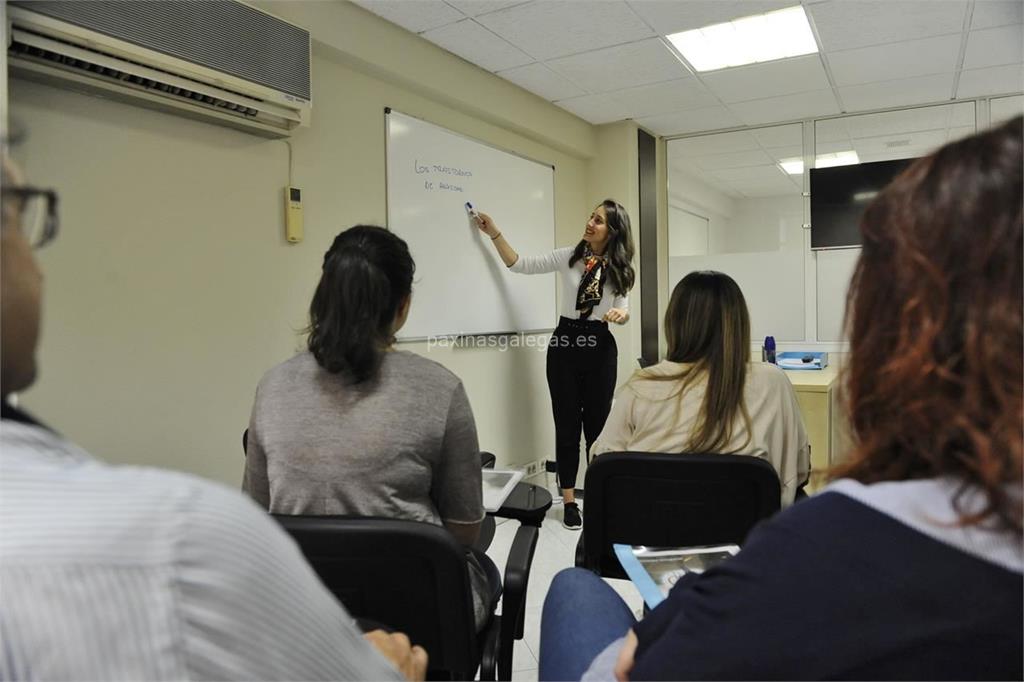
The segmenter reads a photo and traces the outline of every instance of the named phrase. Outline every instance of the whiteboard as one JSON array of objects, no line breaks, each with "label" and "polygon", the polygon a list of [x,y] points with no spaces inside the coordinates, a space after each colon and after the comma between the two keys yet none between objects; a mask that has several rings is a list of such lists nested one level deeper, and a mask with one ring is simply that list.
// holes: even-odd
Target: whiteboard
[{"label": "whiteboard", "polygon": [[491,216],[516,251],[523,255],[544,254],[554,249],[554,167],[514,155],[416,118],[385,109],[387,136],[387,201],[389,228],[407,242],[416,264],[412,303],[408,320],[397,336],[400,341],[438,336],[520,332],[550,330],[556,318],[555,274],[527,276],[510,273],[501,261],[489,238],[475,227],[464,208],[467,201]]}]

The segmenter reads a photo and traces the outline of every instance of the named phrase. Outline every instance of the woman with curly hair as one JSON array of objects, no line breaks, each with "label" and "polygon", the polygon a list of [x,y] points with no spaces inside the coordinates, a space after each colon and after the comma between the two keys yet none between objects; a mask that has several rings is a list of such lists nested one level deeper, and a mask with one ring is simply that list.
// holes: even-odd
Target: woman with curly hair
[{"label": "woman with curly hair", "polygon": [[638,623],[618,596],[593,574],[573,568],[556,576],[544,607],[540,653],[540,679],[651,679],[1022,679],[1024,654],[1024,536],[1022,532],[1022,351],[1022,249],[1022,117],[951,145],[913,163],[876,198],[862,218],[863,249],[848,293],[847,316],[851,353],[844,380],[850,419],[856,440],[853,454],[833,474],[835,480],[821,493],[782,512],[753,531],[739,554],[700,575],[684,575],[662,603]]},{"label": "woman with curly hair", "polygon": [[624,324],[629,320],[628,294],[634,283],[635,273],[632,264],[634,249],[630,220],[625,208],[612,199],[605,199],[592,210],[579,243],[537,256],[519,257],[488,214],[478,213],[476,219],[477,227],[490,238],[504,264],[513,272],[524,274],[559,273],[562,286],[559,304],[560,319],[549,343],[546,370],[554,420],[559,487],[563,494],[563,525],[570,530],[580,530],[583,518],[575,501],[575,484],[579,466],[581,429],[585,440],[588,458],[594,442],[603,429],[611,407],[616,381],[617,346],[607,323]]}]

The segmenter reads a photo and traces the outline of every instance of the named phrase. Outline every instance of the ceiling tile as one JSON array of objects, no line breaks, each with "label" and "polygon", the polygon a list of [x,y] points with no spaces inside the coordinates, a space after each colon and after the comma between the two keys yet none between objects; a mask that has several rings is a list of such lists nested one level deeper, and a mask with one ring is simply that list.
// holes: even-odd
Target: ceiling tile
[{"label": "ceiling tile", "polygon": [[821,154],[848,151],[852,150],[854,147],[853,143],[848,139],[826,141],[818,139],[815,145],[815,154]]},{"label": "ceiling tile", "polygon": [[499,72],[499,76],[528,90],[547,100],[552,101],[572,98],[588,94],[583,89],[541,63],[535,63]]},{"label": "ceiling tile", "polygon": [[991,100],[990,105],[990,116],[992,124],[996,124],[1014,117],[1024,114],[1024,96],[1018,95],[1016,96],[1000,98]]},{"label": "ceiling tile", "polygon": [[[823,143],[840,143],[849,145],[851,137],[848,128],[847,121],[851,120],[856,117],[842,118],[829,119],[815,122],[814,127],[815,144],[820,149]],[[846,149],[851,148],[847,145]]]},{"label": "ceiling tile", "polygon": [[671,198],[677,199],[685,205],[693,205],[693,190],[696,189],[703,197],[710,193],[708,190],[720,192],[728,198],[739,198],[740,194],[728,184],[706,174],[702,174],[691,170],[684,170],[670,173],[668,181]]},{"label": "ceiling tile", "polygon": [[611,92],[607,95],[619,102],[628,109],[631,118],[636,118],[705,107],[719,104],[718,100],[696,79],[690,77]]},{"label": "ceiling tile", "polygon": [[970,126],[973,128],[978,121],[974,106],[974,102],[957,102],[956,104],[950,105],[949,126]]},{"label": "ceiling tile", "polygon": [[778,180],[786,180],[786,174],[780,167],[773,163],[760,166],[718,170],[709,172],[710,175],[731,184],[744,183],[771,183]]},{"label": "ceiling tile", "polygon": [[956,69],[962,36],[957,34],[834,52],[830,52],[827,57],[837,87],[952,72]]},{"label": "ceiling tile", "polygon": [[447,4],[451,5],[467,16],[473,17],[514,6],[530,1],[528,0],[446,0]]},{"label": "ceiling tile", "polygon": [[761,181],[740,183],[733,183],[733,185],[744,197],[751,198],[790,196],[800,193],[800,189],[791,178],[796,176],[766,179]]},{"label": "ceiling tile", "polygon": [[379,16],[408,30],[417,33],[459,21],[465,18],[463,14],[441,0],[352,0],[357,4]]},{"label": "ceiling tile", "polygon": [[969,121],[973,122],[973,104],[949,104],[853,116],[842,119],[849,136],[854,139],[904,135],[924,131],[945,129],[955,117],[960,121],[966,121],[959,112],[964,107],[971,110],[972,116]]},{"label": "ceiling tile", "polygon": [[1018,64],[1024,62],[1024,33],[1021,25],[1012,25],[970,32],[963,67],[965,69],[974,69],[1011,64]]},{"label": "ceiling tile", "polygon": [[950,142],[964,138],[974,134],[976,130],[975,126],[966,126],[962,127],[958,127],[950,128],[947,133],[947,142]]},{"label": "ceiling tile", "polygon": [[480,23],[540,61],[638,40],[655,34],[649,26],[637,16],[623,0],[546,0],[516,6],[476,17]]},{"label": "ceiling tile", "polygon": [[471,19],[466,19],[457,23],[424,32],[422,36],[449,51],[489,71],[496,71],[532,63],[533,59],[522,51],[498,37]]},{"label": "ceiling tile", "polygon": [[689,75],[688,71],[669,49],[657,37],[645,40],[547,61],[548,66],[592,93],[608,92],[634,86],[678,79]]},{"label": "ceiling tile", "polygon": [[858,139],[854,141],[854,147],[862,161],[870,158],[874,159],[891,158],[907,158],[911,156],[918,156],[929,152],[946,143],[947,137],[947,129],[941,129],[909,133],[896,134],[878,137]]},{"label": "ceiling tile", "polygon": [[690,0],[683,2],[679,0],[630,0],[629,4],[637,14],[662,35],[703,27],[798,4],[798,0]]},{"label": "ceiling tile", "polygon": [[761,150],[748,151],[693,157],[693,166],[705,171],[760,166],[773,163],[773,159]]},{"label": "ceiling tile", "polygon": [[957,93],[957,97],[964,98],[1019,92],[1024,90],[1024,66],[1017,64],[961,72]]},{"label": "ceiling tile", "polygon": [[774,126],[759,128],[751,130],[751,133],[762,147],[768,148],[797,145],[801,147],[803,136],[801,124],[789,124],[791,125]]},{"label": "ceiling tile", "polygon": [[909,159],[918,158],[926,155],[934,150],[934,148],[901,148],[898,150],[890,150],[885,152],[858,154],[859,161],[862,163],[869,163],[901,159]]},{"label": "ceiling tile", "polygon": [[667,141],[667,155],[670,160],[678,158],[687,159],[685,158],[750,150],[758,150],[759,146],[756,139],[747,131],[734,131],[736,132],[719,133],[676,140]]},{"label": "ceiling tile", "polygon": [[637,119],[638,124],[662,136],[673,135],[713,130],[741,125],[742,121],[723,106],[714,106],[694,110],[684,111]]},{"label": "ceiling tile", "polygon": [[1019,0],[976,0],[971,23],[971,30],[1014,24],[1021,24],[1024,20],[1024,3]]},{"label": "ceiling tile", "polygon": [[791,146],[768,148],[765,151],[774,162],[778,162],[783,159],[802,158],[803,154],[803,148],[800,144]]},{"label": "ceiling tile", "polygon": [[840,88],[839,92],[844,104],[849,111],[865,110],[940,101],[952,98],[953,73],[908,79],[902,79],[884,82],[851,86]]},{"label": "ceiling tile", "polygon": [[723,102],[729,103],[829,88],[828,78],[817,54],[720,70],[701,74],[701,78],[711,91],[719,96]]},{"label": "ceiling tile", "polygon": [[787,120],[800,119],[839,113],[839,108],[831,89],[815,91],[729,104],[730,110],[746,124],[751,125]]},{"label": "ceiling tile", "polygon": [[628,114],[622,106],[605,95],[585,95],[585,96],[556,101],[556,105],[595,125],[628,119]]},{"label": "ceiling tile", "polygon": [[889,0],[882,2],[875,0],[832,0],[808,6],[824,50],[828,52],[962,32],[967,2],[959,0]]}]

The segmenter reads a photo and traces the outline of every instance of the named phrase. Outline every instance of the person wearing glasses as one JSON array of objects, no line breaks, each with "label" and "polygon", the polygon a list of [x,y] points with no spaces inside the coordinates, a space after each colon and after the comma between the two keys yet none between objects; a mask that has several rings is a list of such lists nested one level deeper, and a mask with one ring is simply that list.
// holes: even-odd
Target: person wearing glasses
[{"label": "person wearing glasses", "polygon": [[4,156],[2,178],[2,226],[0,230],[0,332],[2,344],[0,447],[0,573],[4,605],[0,610],[0,679],[147,679],[380,680],[424,679],[427,654],[401,634],[376,631],[364,636],[306,563],[293,541],[260,509],[235,491],[188,475],[148,468],[107,466],[14,404],[14,394],[31,387],[36,375],[36,351],[40,326],[42,276],[32,251],[50,243],[58,233],[57,194],[23,184],[19,170]]}]

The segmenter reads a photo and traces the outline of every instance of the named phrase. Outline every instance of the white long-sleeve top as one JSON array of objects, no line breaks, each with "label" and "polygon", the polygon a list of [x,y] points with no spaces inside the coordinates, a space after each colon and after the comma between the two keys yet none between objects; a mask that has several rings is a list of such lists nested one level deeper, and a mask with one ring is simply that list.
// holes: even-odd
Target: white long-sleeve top
[{"label": "white long-sleeve top", "polygon": [[[536,256],[520,256],[514,264],[509,266],[509,270],[516,273],[530,275],[557,272],[561,283],[561,292],[558,309],[559,315],[572,319],[579,319],[580,311],[576,310],[577,293],[584,273],[585,264],[583,258],[570,267],[569,262],[575,247],[571,246],[557,249],[547,254]],[[628,311],[629,305],[628,296],[617,296],[613,293],[610,280],[606,278],[603,284],[603,295],[599,304],[595,306],[588,319],[598,321],[612,308]]]}]

